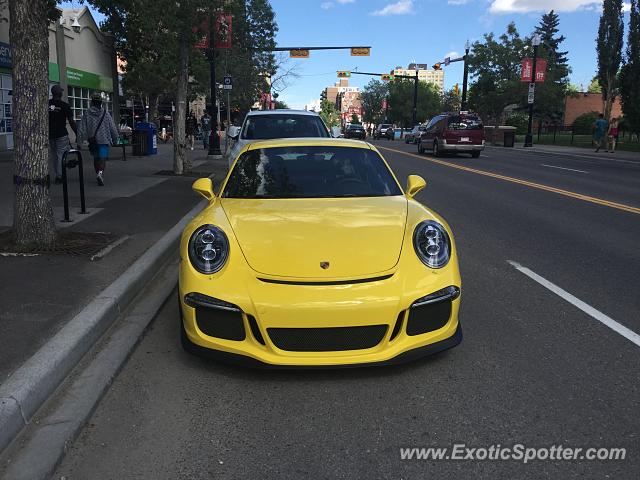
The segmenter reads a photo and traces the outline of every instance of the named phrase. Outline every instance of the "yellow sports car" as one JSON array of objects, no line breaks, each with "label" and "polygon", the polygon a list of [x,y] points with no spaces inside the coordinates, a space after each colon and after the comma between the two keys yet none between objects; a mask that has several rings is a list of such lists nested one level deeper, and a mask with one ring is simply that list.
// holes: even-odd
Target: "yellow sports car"
[{"label": "yellow sports car", "polygon": [[243,147],[216,196],[210,178],[197,179],[192,188],[207,199],[210,204],[185,227],[180,244],[179,301],[182,320],[182,344],[187,351],[258,365],[313,367],[371,365],[399,362],[456,346],[463,338],[458,320],[461,282],[452,231],[441,217],[412,198],[426,185],[419,176],[409,176],[405,192],[376,148],[366,142],[334,139],[270,139]]}]

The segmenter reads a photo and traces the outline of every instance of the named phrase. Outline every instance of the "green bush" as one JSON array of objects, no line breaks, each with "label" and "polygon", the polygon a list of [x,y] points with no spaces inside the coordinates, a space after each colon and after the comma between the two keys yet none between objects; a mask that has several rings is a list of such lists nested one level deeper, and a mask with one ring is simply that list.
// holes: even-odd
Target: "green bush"
[{"label": "green bush", "polygon": [[579,134],[591,134],[593,127],[593,125],[598,118],[599,113],[594,111],[580,115],[576,118],[573,123],[573,127],[574,133]]},{"label": "green bush", "polygon": [[528,120],[526,116],[518,114],[512,114],[505,119],[505,125],[512,126],[516,127],[516,134],[519,135],[526,134],[528,127]]}]

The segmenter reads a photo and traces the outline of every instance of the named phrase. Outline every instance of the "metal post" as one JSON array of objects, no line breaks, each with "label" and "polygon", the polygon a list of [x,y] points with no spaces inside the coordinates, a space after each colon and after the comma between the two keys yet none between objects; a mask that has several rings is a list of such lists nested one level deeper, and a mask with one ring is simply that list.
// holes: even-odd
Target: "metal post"
[{"label": "metal post", "polygon": [[67,174],[67,162],[66,157],[67,153],[65,152],[62,159],[62,173],[63,193],[64,215],[63,222],[71,222],[69,215],[68,187],[67,182],[68,181]]},{"label": "metal post", "polygon": [[82,153],[78,150],[73,151],[77,156],[78,159],[79,177],[80,192],[81,208],[80,214],[87,214],[86,207],[84,185],[84,179],[83,162]]},{"label": "metal post", "polygon": [[[413,122],[412,126],[415,126],[417,123],[417,112],[418,90],[418,83],[419,81],[418,72],[417,68],[415,72],[414,89],[413,107],[413,111],[412,122]],[[401,137],[402,139],[402,134]]]},{"label": "metal post", "polygon": [[467,95],[468,73],[468,55],[470,50],[470,46],[468,40],[465,46],[464,64],[463,83],[461,105],[461,111],[467,111]]},{"label": "metal post", "polygon": [[[210,115],[212,118],[212,128],[210,134],[208,155],[213,156],[221,157],[222,153],[220,149],[220,139],[218,133],[218,129],[217,120],[219,113],[217,102],[217,90],[215,68],[215,41],[212,34],[210,41],[209,57],[210,67],[211,99],[211,110]],[[215,107],[218,111],[217,112],[213,110]]]},{"label": "metal post", "polygon": [[[533,50],[532,73],[532,80],[529,86],[529,90],[535,94],[536,66],[538,46],[540,42],[540,38],[537,33],[533,38]],[[529,111],[528,126],[527,133],[525,139],[524,147],[532,147],[533,143],[532,141],[533,137],[532,132],[533,122],[534,102],[532,101],[529,105]]]}]

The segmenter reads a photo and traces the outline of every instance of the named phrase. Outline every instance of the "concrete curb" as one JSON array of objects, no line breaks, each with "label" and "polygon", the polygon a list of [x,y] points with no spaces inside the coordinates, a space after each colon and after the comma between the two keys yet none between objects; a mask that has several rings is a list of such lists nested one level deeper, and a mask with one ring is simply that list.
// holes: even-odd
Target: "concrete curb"
[{"label": "concrete curb", "polygon": [[6,448],[30,420],[36,412],[56,389],[85,354],[136,296],[158,273],[158,267],[164,265],[175,251],[183,228],[207,202],[203,201],[198,204],[135,262],[114,282],[80,312],[5,381],[0,387],[0,452]]}]

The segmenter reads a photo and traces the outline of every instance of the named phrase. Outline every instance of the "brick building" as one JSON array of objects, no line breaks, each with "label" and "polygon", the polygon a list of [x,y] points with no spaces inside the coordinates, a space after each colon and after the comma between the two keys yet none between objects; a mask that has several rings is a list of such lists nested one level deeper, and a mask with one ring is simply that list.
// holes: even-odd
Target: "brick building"
[{"label": "brick building", "polygon": [[[576,118],[583,114],[593,112],[603,113],[604,107],[601,93],[588,93],[580,93],[576,96],[569,96],[565,98],[565,104],[564,125],[572,125]],[[617,97],[613,105],[611,115],[613,117],[622,117],[622,112],[621,105],[619,97]]]}]

